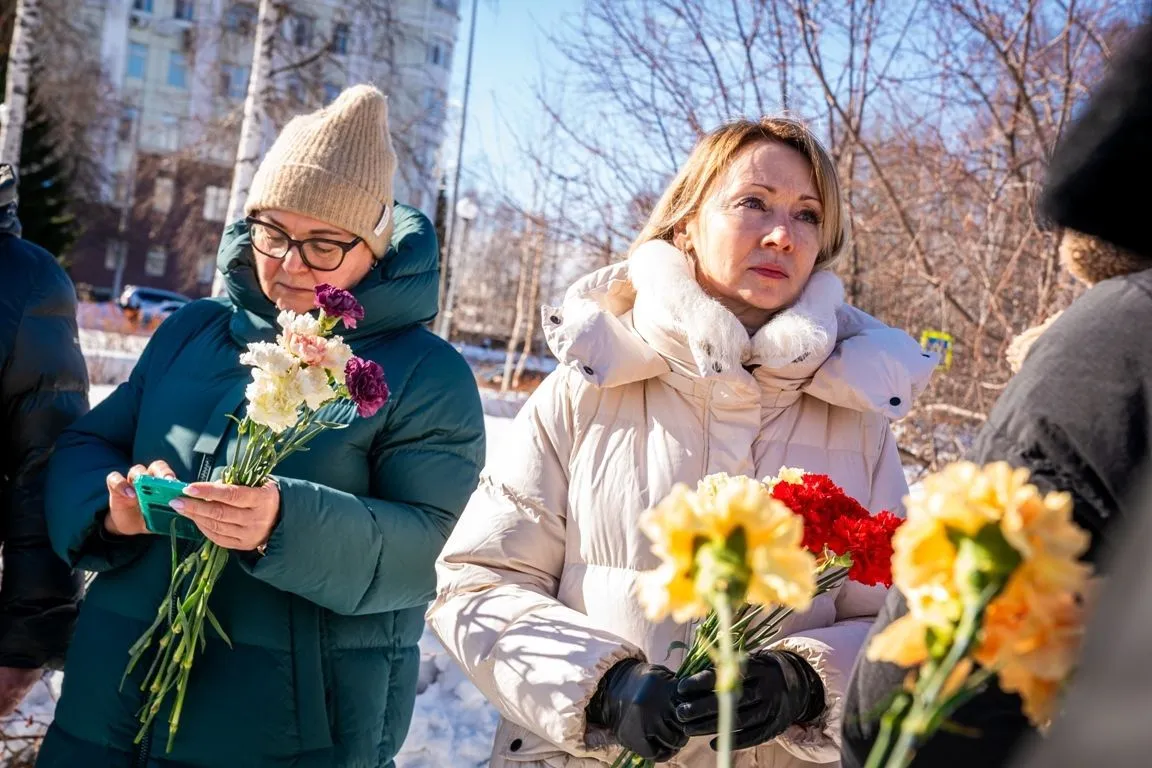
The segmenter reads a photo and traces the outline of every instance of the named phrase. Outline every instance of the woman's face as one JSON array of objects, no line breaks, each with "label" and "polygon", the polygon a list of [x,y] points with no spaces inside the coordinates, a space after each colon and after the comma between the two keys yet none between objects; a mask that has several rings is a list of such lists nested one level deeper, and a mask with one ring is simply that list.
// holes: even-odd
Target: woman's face
[{"label": "woman's face", "polygon": [[[272,227],[253,225],[251,231],[257,276],[262,291],[280,309],[303,313],[314,308],[315,286],[325,283],[348,290],[358,284],[372,267],[374,255],[362,240],[342,254],[344,246],[357,239],[355,235],[325,222],[299,214],[280,210],[266,210],[254,214],[255,219]],[[300,247],[290,246],[283,258],[275,258],[268,253],[282,254],[286,245],[284,234],[295,240],[323,239],[331,243],[317,243],[308,245],[310,266],[302,257]],[[330,271],[313,268],[339,264]]]},{"label": "woman's face", "polygon": [[785,144],[765,140],[746,149],[733,162],[726,175],[718,178],[698,213],[688,221],[676,244],[694,253],[700,286],[736,314],[748,329],[755,329],[767,322],[775,312],[792,304],[799,296],[812,273],[821,245],[822,202],[817,192],[812,166],[804,154]]}]

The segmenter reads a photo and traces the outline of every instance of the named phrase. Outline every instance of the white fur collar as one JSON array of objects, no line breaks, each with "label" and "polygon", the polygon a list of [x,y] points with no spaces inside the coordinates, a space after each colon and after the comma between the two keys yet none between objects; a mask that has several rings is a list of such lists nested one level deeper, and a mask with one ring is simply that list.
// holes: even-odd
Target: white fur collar
[{"label": "white fur collar", "polygon": [[702,377],[722,376],[745,365],[757,365],[772,369],[800,367],[810,374],[827,358],[835,345],[837,334],[836,310],[843,304],[844,294],[840,280],[831,272],[818,272],[813,275],[796,303],[776,316],[750,338],[743,326],[733,313],[703,291],[696,281],[690,261],[678,248],[664,241],[651,241],[635,249],[628,262],[629,278],[636,292],[635,315],[684,338],[698,373]]}]

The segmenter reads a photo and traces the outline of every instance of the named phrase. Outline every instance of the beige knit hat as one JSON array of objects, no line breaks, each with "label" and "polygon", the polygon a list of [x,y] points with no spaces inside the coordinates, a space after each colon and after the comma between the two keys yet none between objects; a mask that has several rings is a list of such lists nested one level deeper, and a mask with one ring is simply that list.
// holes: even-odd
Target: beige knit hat
[{"label": "beige knit hat", "polygon": [[387,98],[371,85],[356,85],[347,89],[329,106],[308,114],[295,117],[286,125],[262,161],[253,179],[245,207],[246,216],[260,210],[280,209],[311,217],[342,228],[362,238],[377,257],[383,256],[389,245],[393,226],[393,182],[397,163],[388,128]]}]

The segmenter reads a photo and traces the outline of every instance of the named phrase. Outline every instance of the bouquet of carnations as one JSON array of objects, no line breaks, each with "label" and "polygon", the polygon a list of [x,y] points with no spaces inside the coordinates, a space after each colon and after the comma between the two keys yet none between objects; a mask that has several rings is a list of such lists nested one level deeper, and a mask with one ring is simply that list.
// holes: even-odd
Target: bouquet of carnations
[{"label": "bouquet of carnations", "polygon": [[[354,401],[359,417],[370,417],[382,407],[390,394],[379,364],[355,357],[341,337],[333,334],[339,324],[352,329],[364,318],[364,309],[349,292],[325,284],[316,288],[318,316],[282,311],[277,318],[281,331],[275,343],[251,342],[239,360],[252,368],[252,380],[246,390],[247,414],[237,421],[238,439],[235,454],[223,474],[222,482],[256,488],[267,483],[275,467],[286,457],[302,449],[322,431],[346,426],[322,418],[324,406],[344,401]],[[168,752],[177,733],[189,680],[196,656],[206,648],[207,624],[231,647],[231,641],[208,604],[214,587],[229,560],[229,551],[207,540],[186,556],[172,531],[172,573],[167,593],[151,625],[129,650],[130,658],[124,676],[125,680],[154,646],[154,658],[140,687],[148,696],[139,718],[141,725],[135,742],[142,741],[167,698],[175,695],[169,718]]]},{"label": "bouquet of carnations", "polygon": [[[806,610],[814,597],[834,589],[850,578],[866,585],[891,584],[892,536],[903,521],[888,511],[873,516],[826,476],[783,467],[778,476],[764,481],[718,474],[703,478],[694,492],[681,484],[641,518],[641,527],[653,541],[653,550],[663,561],[660,567],[644,575],[640,596],[650,619],[659,620],[670,614],[678,623],[704,616],[675,676],[684,679],[715,664],[721,709],[717,765],[730,764],[731,699],[738,686],[742,656],[766,647],[776,638],[785,619],[795,610]],[[640,768],[654,765],[627,751],[614,762],[614,768]]]},{"label": "bouquet of carnations", "polygon": [[959,462],[924,480],[922,489],[909,498],[907,522],[897,534],[892,565],[895,584],[907,600],[908,612],[874,637],[867,650],[867,658],[912,668],[903,691],[898,692],[882,720],[879,735],[866,763],[867,768],[902,768],[910,764],[917,749],[994,676],[1002,689],[1021,696],[1024,714],[1038,727],[1046,726],[1056,708],[1060,692],[1075,663],[1082,634],[1091,567],[1079,561],[1089,545],[1089,536],[1072,521],[1072,498],[1066,493],[1043,494],[1029,482],[1029,471],[998,463],[982,466]]}]

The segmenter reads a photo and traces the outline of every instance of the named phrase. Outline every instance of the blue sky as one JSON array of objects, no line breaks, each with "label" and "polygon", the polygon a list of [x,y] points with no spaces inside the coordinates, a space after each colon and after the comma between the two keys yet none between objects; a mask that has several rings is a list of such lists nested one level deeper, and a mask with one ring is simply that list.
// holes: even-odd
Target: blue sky
[{"label": "blue sky", "polygon": [[[479,0],[464,163],[465,173],[461,183],[462,190],[474,183],[484,186],[488,175],[484,160],[496,167],[506,167],[514,161],[515,145],[505,124],[523,127],[537,115],[533,93],[545,69],[554,72],[563,67],[564,61],[550,46],[546,31],[559,30],[565,16],[578,12],[582,4],[579,0]],[[472,0],[460,0],[461,23],[453,61],[449,134],[445,144],[445,166],[454,167],[459,126],[458,117],[463,95]]]}]

